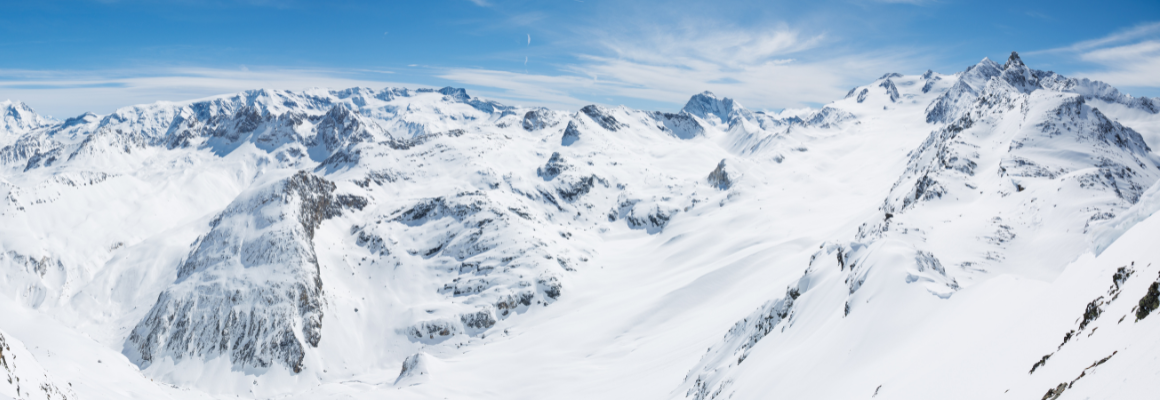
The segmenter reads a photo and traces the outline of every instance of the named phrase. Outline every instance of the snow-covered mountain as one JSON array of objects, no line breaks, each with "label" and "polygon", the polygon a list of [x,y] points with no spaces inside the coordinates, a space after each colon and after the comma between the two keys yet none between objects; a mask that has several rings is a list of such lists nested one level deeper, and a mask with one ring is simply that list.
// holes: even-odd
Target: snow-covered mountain
[{"label": "snow-covered mountain", "polygon": [[10,101],[0,131],[0,309],[0,356],[10,378],[0,394],[16,398],[618,398],[695,399],[754,398],[1146,398],[1157,392],[1159,312],[1160,259],[1152,244],[1160,233],[1160,155],[1160,100],[1131,97],[1105,84],[1031,69],[1014,53],[1002,66],[987,59],[956,74],[886,75],[819,109],[756,111],[709,92],[695,94],[678,113],[589,105],[573,112],[513,106],[471,97],[462,89],[259,90],[182,103],[162,102],[56,121]]}]

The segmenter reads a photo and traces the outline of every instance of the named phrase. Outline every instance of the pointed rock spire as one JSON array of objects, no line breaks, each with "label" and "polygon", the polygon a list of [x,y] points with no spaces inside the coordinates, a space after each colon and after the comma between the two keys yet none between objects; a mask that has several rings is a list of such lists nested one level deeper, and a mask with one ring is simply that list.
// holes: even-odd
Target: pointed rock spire
[{"label": "pointed rock spire", "polygon": [[1002,69],[1006,70],[1012,67],[1025,67],[1025,65],[1017,53],[1017,52],[1013,51]]},{"label": "pointed rock spire", "polygon": [[736,172],[730,173],[731,168],[727,167],[725,159],[722,159],[714,170],[709,175],[707,180],[709,184],[721,190],[728,190],[733,184],[733,180],[736,179]]}]

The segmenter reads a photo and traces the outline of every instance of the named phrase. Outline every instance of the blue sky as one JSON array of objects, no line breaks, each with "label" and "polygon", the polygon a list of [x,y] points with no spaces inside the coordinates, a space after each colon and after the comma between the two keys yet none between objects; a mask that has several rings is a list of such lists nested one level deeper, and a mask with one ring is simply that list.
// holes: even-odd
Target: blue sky
[{"label": "blue sky", "polygon": [[516,104],[571,108],[593,103],[676,111],[692,94],[705,90],[736,99],[752,109],[775,109],[822,104],[841,97],[851,87],[869,82],[887,72],[920,73],[928,69],[951,74],[986,57],[1001,61],[1015,49],[1031,67],[1106,81],[1134,95],[1160,96],[1160,1],[965,1],[961,0],[709,1],[500,0],[360,1],[173,0],[27,1],[2,0],[0,18],[0,99],[23,100],[40,112],[63,118],[89,111],[105,114],[120,106],[164,100],[178,101],[256,88],[301,89],[312,87],[465,86],[470,94]]}]

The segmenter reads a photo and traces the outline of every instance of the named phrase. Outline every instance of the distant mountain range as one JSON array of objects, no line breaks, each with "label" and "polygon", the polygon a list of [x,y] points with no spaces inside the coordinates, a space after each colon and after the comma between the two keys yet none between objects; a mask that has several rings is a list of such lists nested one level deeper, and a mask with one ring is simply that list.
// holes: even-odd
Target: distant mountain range
[{"label": "distant mountain range", "polygon": [[1159,393],[1160,269],[1160,154],[1160,99],[1129,96],[1104,83],[1031,69],[1014,52],[1003,65],[986,59],[954,75],[890,73],[819,109],[760,112],[709,92],[697,94],[677,113],[591,105],[574,112],[513,106],[472,97],[463,89],[255,90],[190,102],[159,102],[57,121],[19,102],[0,103],[0,341],[0,399],[416,398],[529,399],[554,398],[711,399],[1150,398]]}]

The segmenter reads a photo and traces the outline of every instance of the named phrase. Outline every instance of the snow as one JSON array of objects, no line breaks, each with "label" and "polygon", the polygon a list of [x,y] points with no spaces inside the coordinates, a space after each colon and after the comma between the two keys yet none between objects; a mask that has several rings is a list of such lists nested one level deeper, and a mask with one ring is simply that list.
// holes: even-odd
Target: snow
[{"label": "snow", "polygon": [[1003,65],[985,60],[957,74],[886,75],[821,108],[760,112],[705,91],[676,113],[592,105],[573,112],[503,105],[454,89],[257,90],[185,102],[161,102],[55,122],[11,102],[7,122],[0,145],[0,332],[15,355],[21,378],[71,398],[499,398],[764,398],[1040,398],[1066,381],[1063,398],[1141,398],[1157,391],[1157,316],[1134,319],[1160,269],[1152,243],[1159,233],[1160,159],[1154,152],[1160,119],[1147,98],[1132,98],[1104,85],[1031,69],[1014,55]]}]

